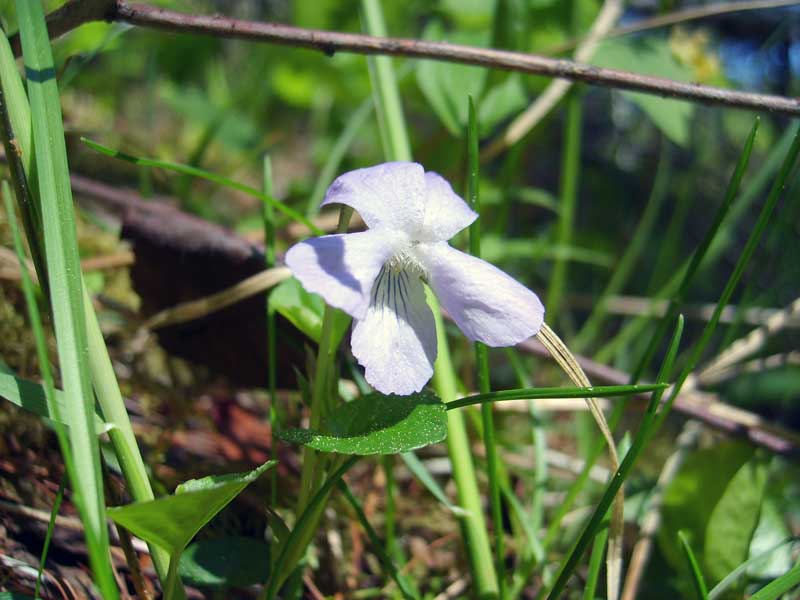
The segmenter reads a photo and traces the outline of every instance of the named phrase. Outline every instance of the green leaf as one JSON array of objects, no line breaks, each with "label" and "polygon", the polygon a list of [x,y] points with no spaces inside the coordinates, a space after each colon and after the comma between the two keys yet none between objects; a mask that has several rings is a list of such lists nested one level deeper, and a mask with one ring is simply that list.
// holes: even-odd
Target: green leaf
[{"label": "green leaf", "polygon": [[[646,38],[647,40],[612,39],[604,41],[599,46],[591,63],[599,66],[624,70],[686,82],[692,79],[692,71],[675,60],[665,39]],[[637,92],[624,91],[622,94],[637,104],[673,143],[686,147],[689,141],[690,121],[694,112],[694,105],[684,101],[670,100]]]},{"label": "green leaf", "polygon": [[223,589],[233,587],[244,587],[264,583],[268,580],[270,560],[269,555],[270,546],[259,539],[235,536],[209,540],[204,540],[191,544],[181,556],[179,567],[179,574],[186,583],[199,587]]},{"label": "green leaf", "polygon": [[422,392],[408,396],[384,395],[376,393],[364,396],[339,408],[323,423],[322,432],[296,429],[283,431],[280,435],[284,441],[305,445],[320,451],[356,455],[392,454],[410,451],[445,439],[447,435],[446,407],[435,394]]},{"label": "green leaf", "polygon": [[707,526],[717,505],[736,474],[753,456],[753,449],[746,444],[730,442],[699,450],[688,456],[680,472],[664,492],[663,519],[658,538],[660,547],[667,561],[679,572],[685,572],[686,566],[684,555],[675,537],[676,531],[685,530],[688,541],[703,564],[706,554],[705,547]]},{"label": "green leaf", "polygon": [[501,122],[522,109],[528,104],[528,97],[520,73],[513,73],[502,82],[488,89],[478,105],[478,113],[479,133],[481,137],[485,136]]},{"label": "green leaf", "polygon": [[[4,398],[13,404],[46,419],[55,420],[48,408],[44,388],[41,384],[18,377],[12,373],[0,372],[0,397]],[[63,391],[55,390],[55,399],[60,414],[66,414],[67,408]],[[95,412],[95,429],[98,434],[108,431],[108,426]]]},{"label": "green leaf", "polygon": [[270,461],[249,472],[218,476],[212,476],[185,482],[178,487],[175,494],[150,501],[131,504],[108,509],[108,514],[114,521],[145,541],[153,543],[165,549],[173,556],[179,554],[202,527],[206,524],[243,490],[259,476],[274,465],[276,461]]},{"label": "green leaf", "polygon": [[703,575],[701,571],[697,560],[685,533],[679,530],[678,535],[679,541],[684,551],[691,572],[696,594],[699,600],[707,600],[708,596],[708,592]]},{"label": "green leaf", "polygon": [[[455,137],[461,138],[467,122],[468,109],[466,99],[468,95],[479,98],[483,90],[487,74],[486,68],[427,60],[421,60],[418,65],[416,73],[417,84],[431,107],[447,130]],[[446,36],[441,23],[433,20],[422,33],[425,40],[445,41],[485,47],[488,37],[483,33],[457,32]]]},{"label": "green leaf", "polygon": [[767,479],[767,468],[763,461],[756,458],[743,464],[730,481],[719,501],[713,509],[706,527],[704,559],[705,572],[709,581],[718,582],[748,558],[751,543],[758,521]]},{"label": "green leaf", "polygon": [[[279,284],[271,293],[269,300],[269,309],[278,313],[288,320],[299,330],[313,340],[318,343],[321,336],[323,316],[325,305],[320,295],[307,292],[296,278],[292,277]],[[350,322],[350,317],[342,311],[336,311],[334,320],[332,344],[337,347],[346,332]]]}]

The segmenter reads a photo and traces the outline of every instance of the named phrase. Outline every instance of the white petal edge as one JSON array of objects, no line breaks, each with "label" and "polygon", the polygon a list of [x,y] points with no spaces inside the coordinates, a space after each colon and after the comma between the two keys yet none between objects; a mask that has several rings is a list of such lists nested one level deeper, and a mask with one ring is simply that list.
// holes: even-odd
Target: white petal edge
[{"label": "white petal edge", "polygon": [[293,246],[286,252],[285,263],[307,291],[319,294],[328,304],[344,311],[355,318],[363,318],[369,304],[370,292],[376,277],[384,264],[404,243],[404,236],[381,230],[370,230],[358,233],[331,235],[308,239]]},{"label": "white petal edge", "polygon": [[465,335],[474,341],[479,341],[493,347],[512,346],[539,332],[544,320],[544,307],[536,295],[511,277],[487,262],[459,251],[445,243],[419,244],[414,251],[429,273],[429,283],[441,303]]},{"label": "white petal edge", "polygon": [[364,318],[355,322],[351,338],[352,353],[365,369],[365,378],[370,385],[381,393],[407,395],[420,391],[432,376],[437,347],[435,324],[433,315],[425,300],[424,288],[418,277],[405,272],[396,273],[385,268],[376,280],[372,293],[370,305]]},{"label": "white petal edge", "polygon": [[467,227],[478,218],[478,214],[470,208],[464,200],[454,192],[449,182],[435,172],[425,172],[426,192],[426,202],[422,228],[418,240],[430,242],[448,240]]},{"label": "white petal edge", "polygon": [[321,206],[336,203],[344,204],[351,207],[357,211],[369,228],[385,227],[414,234],[422,225],[424,213],[426,188],[423,166],[412,162],[388,162],[371,167],[359,169],[345,173],[337,178],[328,189]]}]

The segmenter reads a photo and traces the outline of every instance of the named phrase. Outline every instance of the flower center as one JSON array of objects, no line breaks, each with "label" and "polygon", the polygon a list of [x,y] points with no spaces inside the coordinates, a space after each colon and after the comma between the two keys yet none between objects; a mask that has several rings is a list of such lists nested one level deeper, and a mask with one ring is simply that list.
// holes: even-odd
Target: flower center
[{"label": "flower center", "polygon": [[428,275],[427,271],[417,258],[413,254],[407,250],[402,250],[390,258],[386,264],[386,268],[395,273],[405,272],[411,275],[414,275],[427,282]]}]

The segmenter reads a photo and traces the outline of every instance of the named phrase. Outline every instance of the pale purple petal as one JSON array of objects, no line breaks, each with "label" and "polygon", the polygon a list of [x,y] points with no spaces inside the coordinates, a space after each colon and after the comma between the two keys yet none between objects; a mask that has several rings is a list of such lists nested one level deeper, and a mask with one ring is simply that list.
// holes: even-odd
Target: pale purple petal
[{"label": "pale purple petal", "polygon": [[356,321],[351,338],[352,352],[360,364],[365,367],[365,378],[370,385],[381,393],[407,395],[421,390],[432,376],[437,345],[435,324],[432,312],[426,303],[424,289],[419,278],[404,271],[397,273],[385,267],[374,283],[369,307],[364,318]]},{"label": "pale purple petal", "polygon": [[422,225],[425,206],[425,180],[423,167],[417,163],[407,162],[389,162],[383,164],[351,171],[340,176],[329,187],[322,205],[337,203],[348,205],[357,211],[369,228],[390,228],[411,234],[417,232]]},{"label": "pale purple petal", "polygon": [[544,307],[536,295],[502,271],[482,260],[456,250],[445,243],[419,244],[414,251],[428,272],[430,285],[443,306],[466,336],[473,340],[495,347],[514,345],[537,333],[543,324]]},{"label": "pale purple petal", "polygon": [[328,304],[341,309],[355,318],[361,318],[366,311],[374,281],[383,265],[403,243],[404,236],[390,232],[370,230],[358,233],[330,235],[306,240],[295,245],[286,252],[285,263],[307,291],[321,295]]},{"label": "pale purple petal", "polygon": [[479,216],[467,204],[463,199],[454,192],[449,182],[436,173],[432,172],[425,172],[426,200],[423,224],[419,237],[419,241],[446,241],[471,224]]}]

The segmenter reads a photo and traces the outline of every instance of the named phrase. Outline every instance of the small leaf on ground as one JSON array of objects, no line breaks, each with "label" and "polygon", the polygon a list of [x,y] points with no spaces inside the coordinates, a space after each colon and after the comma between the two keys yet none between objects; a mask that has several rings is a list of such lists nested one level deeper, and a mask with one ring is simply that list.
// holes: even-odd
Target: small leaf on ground
[{"label": "small leaf on ground", "polygon": [[204,540],[191,544],[181,556],[179,568],[179,574],[186,583],[200,587],[217,588],[243,587],[265,583],[269,574],[269,545],[258,539],[235,536],[209,540]]},{"label": "small leaf on ground", "polygon": [[178,486],[175,494],[147,502],[136,503],[108,509],[108,514],[114,521],[145,541],[159,545],[173,555],[181,552],[199,530],[239,494],[246,487],[276,463],[271,460],[250,472],[208,477],[188,481]]},{"label": "small leaf on ground", "polygon": [[407,396],[370,394],[346,404],[334,412],[323,425],[321,432],[295,429],[281,432],[281,438],[288,442],[306,445],[320,451],[359,455],[390,454],[410,451],[445,439],[447,432],[446,406],[432,393],[423,392]]}]

